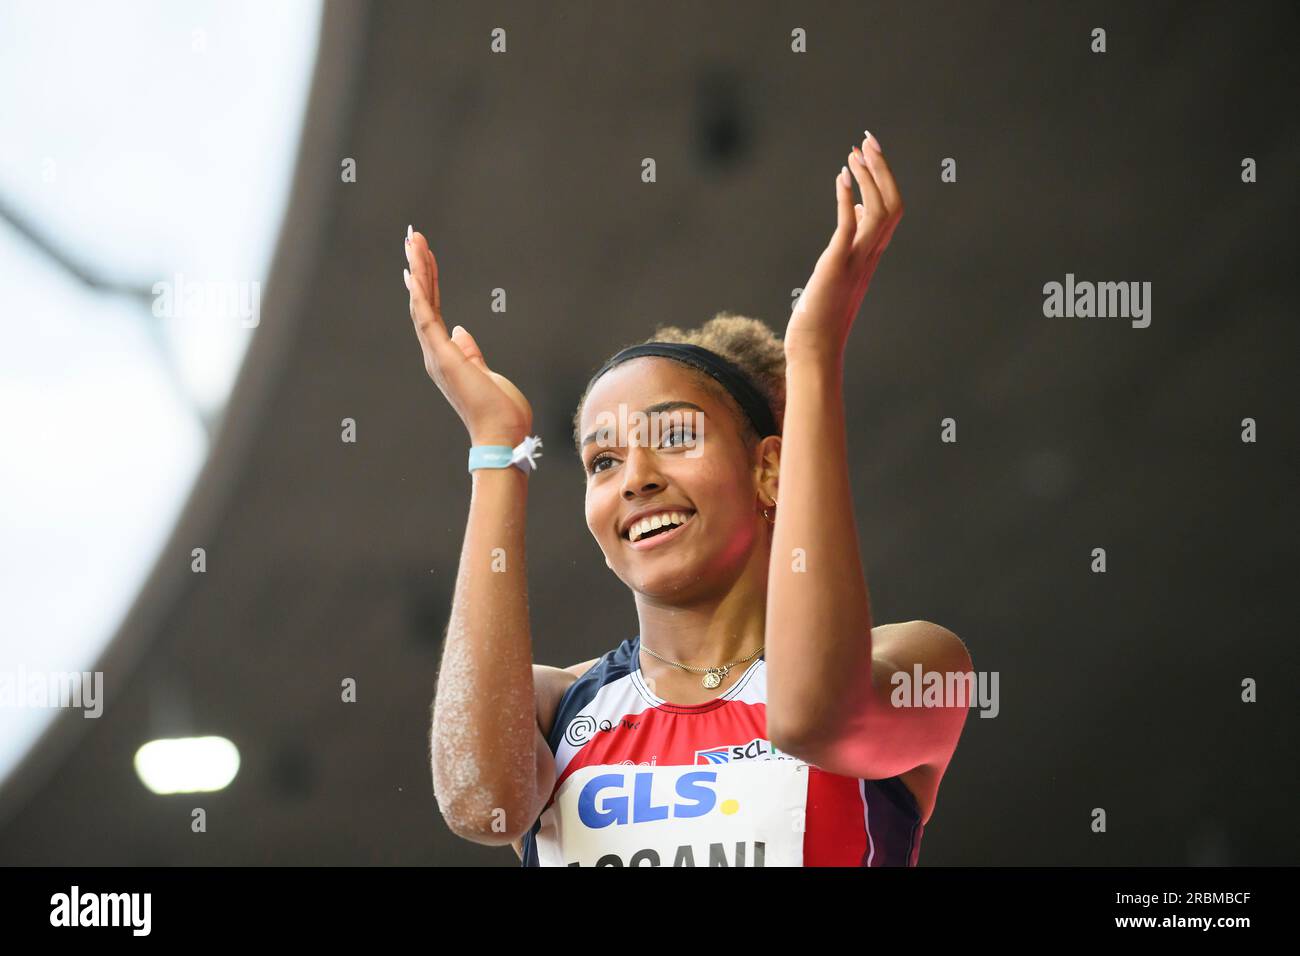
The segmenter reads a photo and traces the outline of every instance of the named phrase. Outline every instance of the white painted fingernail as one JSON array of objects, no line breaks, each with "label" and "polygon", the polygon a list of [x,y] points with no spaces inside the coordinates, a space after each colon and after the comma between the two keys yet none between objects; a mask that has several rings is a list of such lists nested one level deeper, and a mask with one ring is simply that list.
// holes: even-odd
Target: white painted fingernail
[{"label": "white painted fingernail", "polygon": [[851,187],[851,175],[847,166],[842,166],[841,181],[846,187]]},{"label": "white painted fingernail", "polygon": [[408,269],[403,269],[404,282],[409,291],[411,285],[411,278],[410,273]]},{"label": "white painted fingernail", "polygon": [[412,226],[408,224],[408,230],[406,236],[408,242],[413,238],[413,230]]}]

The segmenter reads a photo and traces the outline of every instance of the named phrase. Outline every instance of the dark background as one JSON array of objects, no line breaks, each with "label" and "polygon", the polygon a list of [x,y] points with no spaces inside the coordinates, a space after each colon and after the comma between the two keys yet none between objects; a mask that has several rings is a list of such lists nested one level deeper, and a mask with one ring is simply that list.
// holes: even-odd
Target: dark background
[{"label": "dark background", "polygon": [[[724,308],[764,318],[778,333],[834,226],[833,177],[865,127],[880,138],[908,207],[849,341],[846,388],[856,516],[877,623],[931,619],[963,637],[979,670],[1000,672],[1001,715],[970,718],[923,840],[921,864],[1296,864],[1296,416],[1296,7],[1292,4],[363,4],[330,2],[294,190],[259,327],[208,464],[173,538],[104,661],[107,710],[97,722],[66,712],[0,794],[0,862],[14,864],[518,864],[511,849],[476,847],[449,834],[433,801],[427,751],[429,708],[468,503],[465,429],[424,372],[401,281],[406,224],[426,232],[440,261],[444,317],[473,331],[489,361],[530,397],[547,451],[529,494],[529,584],[536,660],[566,666],[601,654],[637,631],[632,597],[606,567],[583,522],[583,476],[568,435],[573,407],[590,372],[617,348],[646,337],[661,320],[694,327]],[[213,794],[157,798],[138,782],[130,760],[145,739],[189,733],[220,733],[238,744],[244,764],[230,788]],[[1151,327],[1116,318],[1044,318],[1042,286],[1071,272],[1080,280],[1152,282]],[[189,572],[190,549],[207,548],[207,574]],[[508,54],[489,52],[490,30],[508,30]],[[942,417],[958,420],[958,443],[939,442]],[[358,182],[339,182],[341,157],[357,159]],[[190,833],[192,807],[208,810],[208,833]],[[358,680],[358,703],[339,702],[343,678]],[[1092,28],[1106,28],[1108,53],[1090,53]],[[808,53],[789,52],[793,28],[807,29]],[[1090,572],[1092,548],[1107,549],[1108,573]],[[1259,681],[1259,703],[1240,702],[1245,677]],[[340,442],[342,418],[358,421],[358,443]],[[1241,182],[1242,157],[1258,161],[1258,183]],[[1258,443],[1239,440],[1245,416],[1258,420]],[[939,181],[944,157],[958,160],[958,182]],[[1108,811],[1108,833],[1090,832],[1094,807]],[[658,183],[639,180],[645,156],[657,159]],[[490,312],[492,289],[507,290],[508,312]]]}]

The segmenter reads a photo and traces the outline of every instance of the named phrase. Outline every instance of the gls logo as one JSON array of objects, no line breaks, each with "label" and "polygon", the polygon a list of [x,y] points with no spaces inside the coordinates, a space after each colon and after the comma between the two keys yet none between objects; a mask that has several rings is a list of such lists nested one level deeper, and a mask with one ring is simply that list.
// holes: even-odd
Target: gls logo
[{"label": "gls logo", "polygon": [[[583,824],[593,830],[608,826],[642,823],[669,818],[690,818],[702,816],[713,810],[717,803],[717,796],[713,786],[717,781],[717,773],[712,771],[693,771],[681,775],[676,781],[676,802],[657,805],[653,802],[652,788],[655,777],[653,772],[634,773],[631,798],[626,793],[626,774],[610,773],[595,776],[583,786],[578,799],[578,815]],[[606,790],[622,790],[622,793],[600,796]]]},{"label": "gls logo", "polygon": [[713,764],[722,764],[747,760],[777,759],[788,760],[799,759],[780,751],[764,738],[755,738],[746,744],[732,745],[722,745],[696,751],[694,757],[694,765]]}]

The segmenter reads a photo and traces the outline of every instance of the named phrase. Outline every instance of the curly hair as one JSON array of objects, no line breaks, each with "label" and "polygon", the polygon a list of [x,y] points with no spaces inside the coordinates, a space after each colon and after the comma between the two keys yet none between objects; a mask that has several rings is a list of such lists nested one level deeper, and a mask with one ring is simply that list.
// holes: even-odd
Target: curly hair
[{"label": "curly hair", "polygon": [[[720,311],[698,328],[686,330],[674,325],[660,325],[645,342],[669,342],[696,345],[710,350],[728,359],[744,372],[769,404],[779,431],[783,428],[786,393],[785,351],[783,341],[761,320],[726,311]],[[710,375],[687,365],[702,385],[730,408],[750,445],[760,438],[735,399]],[[581,415],[590,387],[580,397],[573,419],[574,440],[580,454]]]}]

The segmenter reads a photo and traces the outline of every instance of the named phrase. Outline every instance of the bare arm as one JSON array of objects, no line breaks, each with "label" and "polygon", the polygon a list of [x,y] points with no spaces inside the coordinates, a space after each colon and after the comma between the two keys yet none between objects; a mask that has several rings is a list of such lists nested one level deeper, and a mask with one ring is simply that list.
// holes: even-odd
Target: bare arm
[{"label": "bare arm", "polygon": [[[451,831],[469,840],[492,845],[508,843],[531,825],[548,772],[539,749],[526,584],[524,533],[528,475],[513,466],[472,471],[471,503],[431,718],[430,753],[434,795]],[[424,237],[409,228],[404,245],[410,273],[404,272],[411,316],[428,373],[465,424],[472,445],[517,445],[532,429],[532,409],[524,396],[508,379],[489,368],[474,338],[458,325],[449,334],[442,317],[437,263]]]},{"label": "bare arm", "polygon": [[[548,794],[554,784],[556,771],[553,754],[545,737],[539,729],[537,736],[536,747],[538,772],[537,783],[540,794]],[[518,858],[522,861],[523,857],[523,833],[510,842]],[[532,815],[534,820],[543,806],[539,805],[538,811]]]},{"label": "bare arm", "polygon": [[[540,814],[549,798],[557,777],[557,768],[548,741],[548,737],[552,729],[557,708],[564,692],[598,659],[594,659],[569,668],[561,669],[545,665],[533,664],[533,678],[537,708],[537,734],[536,741],[538,806],[530,818],[530,823]],[[522,860],[523,852],[522,845],[523,833],[511,842],[517,856]]]},{"label": "bare arm", "polygon": [[766,653],[769,686],[768,721],[771,740],[783,749],[798,754],[816,733],[846,725],[846,715],[860,713],[871,688],[871,611],[853,515],[840,370],[834,362],[793,359],[787,360],[787,401],[781,449],[778,502],[767,600]]},{"label": "bare arm", "polygon": [[837,226],[800,297],[785,334],[787,400],[780,456],[779,493],[767,603],[768,725],[773,743],[800,756],[815,741],[859,733],[872,697],[872,614],[853,517],[842,384],[846,340],[877,264],[903,211],[900,197],[881,155],[863,141],[870,162],[880,171],[868,171],[856,146],[849,162],[864,200],[855,208],[848,167],[836,179]]},{"label": "bare arm", "polygon": [[[543,792],[550,752],[538,729],[524,555],[524,524],[528,477],[514,467],[503,469],[480,469],[473,472],[473,491],[448,631],[437,685],[431,732],[431,753],[434,793],[449,828],[463,838],[489,845],[508,844],[529,827],[550,787]],[[475,443],[508,444],[507,439]]]},{"label": "bare arm", "polygon": [[[868,779],[888,777],[922,765],[947,763],[964,722],[965,711],[955,708],[900,708],[892,706],[890,693],[893,674],[919,665],[923,671],[968,671],[971,658],[953,633],[924,621],[883,629],[873,649],[871,604],[859,554],[847,461],[846,423],[842,390],[845,342],[873,274],[903,212],[901,193],[874,138],[855,150],[836,185],[837,228],[804,290],[786,333],[787,401],[779,477],[779,505],[774,533],[767,608],[768,716],[770,737],[776,745],[832,772]],[[861,191],[862,203],[854,206],[849,171]],[[802,562],[793,564],[795,549],[803,549]]]}]

